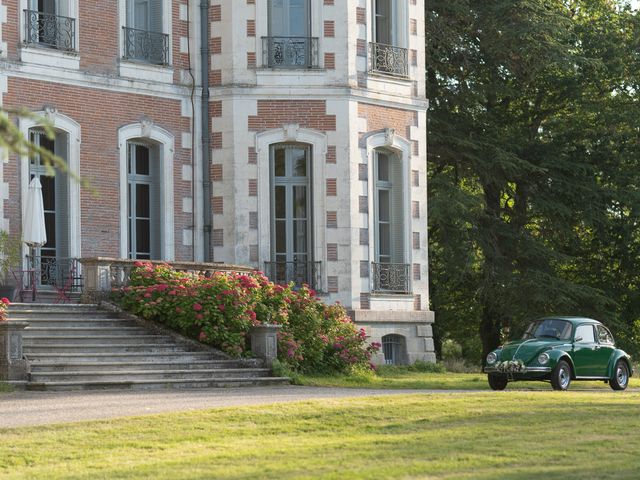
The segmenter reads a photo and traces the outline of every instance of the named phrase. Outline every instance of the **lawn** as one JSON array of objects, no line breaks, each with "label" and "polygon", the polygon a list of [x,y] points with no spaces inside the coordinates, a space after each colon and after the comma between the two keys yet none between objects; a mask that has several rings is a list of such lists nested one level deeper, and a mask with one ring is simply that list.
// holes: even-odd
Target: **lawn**
[{"label": "lawn", "polygon": [[[430,373],[410,371],[400,368],[382,368],[379,373],[371,375],[337,376],[305,375],[296,377],[296,383],[308,386],[348,387],[357,388],[410,389],[445,390],[489,390],[486,374],[476,373]],[[514,382],[507,385],[507,390],[538,390],[551,391],[551,385],[546,382]],[[570,390],[611,390],[608,385],[600,381],[573,381],[570,386]],[[630,379],[629,389],[640,388],[640,378],[635,376]]]},{"label": "lawn", "polygon": [[15,479],[103,479],[150,478],[155,479],[332,478],[336,479],[363,478],[576,479],[595,478],[636,479],[640,468],[640,394],[633,392],[517,392],[472,392],[453,394],[418,394],[352,399],[328,400],[268,406],[233,408],[44,427],[0,430],[0,478]]}]

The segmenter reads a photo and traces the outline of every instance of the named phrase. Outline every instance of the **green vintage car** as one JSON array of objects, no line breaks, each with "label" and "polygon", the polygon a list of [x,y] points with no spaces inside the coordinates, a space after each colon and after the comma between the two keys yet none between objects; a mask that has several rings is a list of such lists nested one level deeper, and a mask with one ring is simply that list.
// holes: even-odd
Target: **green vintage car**
[{"label": "green vintage car", "polygon": [[522,380],[537,380],[550,381],[554,390],[567,390],[572,380],[594,380],[605,381],[615,390],[625,390],[633,372],[630,356],[622,350],[616,348],[613,337],[608,329],[600,322],[592,319],[580,317],[554,317],[537,320],[529,325],[521,339],[509,342],[488,354],[484,370],[487,374],[490,387],[494,390],[504,390],[508,382]]}]

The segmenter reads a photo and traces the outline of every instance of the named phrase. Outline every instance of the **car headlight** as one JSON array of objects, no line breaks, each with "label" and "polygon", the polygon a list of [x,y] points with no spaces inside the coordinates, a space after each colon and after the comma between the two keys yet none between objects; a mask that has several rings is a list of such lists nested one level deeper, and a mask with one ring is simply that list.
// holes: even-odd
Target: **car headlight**
[{"label": "car headlight", "polygon": [[550,356],[546,353],[541,353],[538,357],[538,363],[542,365],[548,364]]},{"label": "car headlight", "polygon": [[490,365],[494,364],[497,360],[497,356],[495,352],[492,352],[487,355],[487,359],[486,360],[488,365]]}]

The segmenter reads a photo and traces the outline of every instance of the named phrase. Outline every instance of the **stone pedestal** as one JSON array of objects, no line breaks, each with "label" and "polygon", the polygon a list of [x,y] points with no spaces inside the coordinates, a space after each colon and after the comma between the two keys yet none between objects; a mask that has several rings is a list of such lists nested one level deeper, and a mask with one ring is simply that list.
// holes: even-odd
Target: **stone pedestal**
[{"label": "stone pedestal", "polygon": [[281,326],[279,325],[262,325],[252,327],[250,332],[251,350],[255,357],[262,359],[267,367],[271,367],[273,360],[277,359],[277,334]]},{"label": "stone pedestal", "polygon": [[6,322],[0,322],[0,380],[5,381],[18,381],[27,380],[28,368],[27,360],[23,358],[22,338],[23,330],[28,326],[27,322]]}]

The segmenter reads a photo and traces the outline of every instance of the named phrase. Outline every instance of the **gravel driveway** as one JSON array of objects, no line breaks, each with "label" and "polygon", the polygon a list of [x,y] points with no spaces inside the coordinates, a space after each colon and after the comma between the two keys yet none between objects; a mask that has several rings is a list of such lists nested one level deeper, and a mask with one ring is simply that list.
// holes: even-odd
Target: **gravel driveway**
[{"label": "gravel driveway", "polygon": [[0,428],[29,426],[113,418],[170,412],[197,410],[220,407],[280,403],[327,398],[340,398],[413,393],[436,393],[423,390],[384,390],[283,386],[277,387],[261,387],[217,389],[171,390],[41,392],[18,391],[7,394],[0,394]]}]

